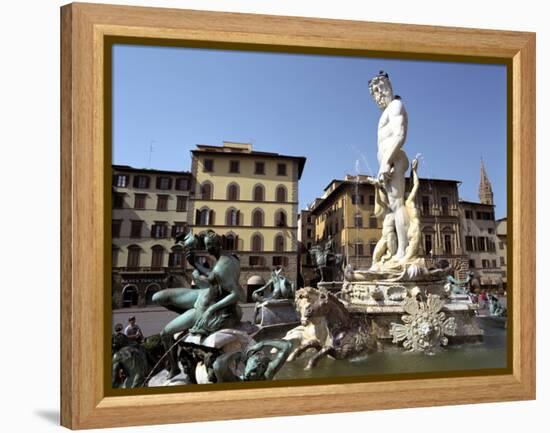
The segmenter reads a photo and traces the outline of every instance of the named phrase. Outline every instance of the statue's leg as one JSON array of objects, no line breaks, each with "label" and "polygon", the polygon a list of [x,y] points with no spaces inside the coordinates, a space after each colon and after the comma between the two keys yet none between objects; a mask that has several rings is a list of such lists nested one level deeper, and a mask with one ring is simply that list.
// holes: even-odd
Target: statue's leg
[{"label": "statue's leg", "polygon": [[409,165],[408,159],[404,151],[399,151],[394,160],[394,171],[391,178],[390,185],[391,192],[389,193],[390,205],[394,214],[398,248],[397,249],[396,258],[400,259],[404,257],[406,248],[408,244],[408,238],[409,216],[406,208],[404,199],[405,191],[405,174]]},{"label": "statue's leg", "polygon": [[198,295],[201,291],[200,289],[178,288],[172,288],[168,289],[165,289],[155,293],[152,298],[153,302],[175,312],[181,314],[193,307]]},{"label": "statue's leg", "polygon": [[168,358],[170,365],[170,370],[168,380],[174,377],[181,372],[180,371],[177,359],[177,352],[178,348],[173,338],[174,334],[186,331],[192,327],[197,319],[197,313],[195,309],[191,309],[169,322],[161,332],[161,336],[165,350],[168,354]]},{"label": "statue's leg", "polygon": [[310,341],[302,344],[291,353],[287,360],[291,361],[297,358],[303,354],[306,351],[311,348],[316,348],[314,349],[319,350],[323,349],[321,343],[317,340],[312,340]]},{"label": "statue's leg", "polygon": [[305,369],[309,370],[315,367],[321,358],[325,357],[328,355],[333,355],[334,351],[335,350],[331,347],[327,347],[329,346],[323,348],[310,359]]}]

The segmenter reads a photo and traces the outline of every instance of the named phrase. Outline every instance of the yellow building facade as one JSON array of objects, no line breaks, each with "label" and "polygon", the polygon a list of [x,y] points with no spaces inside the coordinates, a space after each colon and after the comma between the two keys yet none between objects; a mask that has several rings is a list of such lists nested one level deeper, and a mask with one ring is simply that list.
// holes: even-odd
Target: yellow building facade
[{"label": "yellow building facade", "polygon": [[190,222],[193,232],[197,234],[211,228],[223,237],[225,249],[236,253],[241,259],[241,282],[243,286],[256,286],[267,280],[272,268],[283,267],[286,277],[296,283],[298,246],[297,237],[298,185],[305,163],[305,158],[265,152],[254,151],[251,144],[245,143],[224,142],[222,146],[198,145],[192,152],[192,172],[194,195],[191,201],[190,212]]}]

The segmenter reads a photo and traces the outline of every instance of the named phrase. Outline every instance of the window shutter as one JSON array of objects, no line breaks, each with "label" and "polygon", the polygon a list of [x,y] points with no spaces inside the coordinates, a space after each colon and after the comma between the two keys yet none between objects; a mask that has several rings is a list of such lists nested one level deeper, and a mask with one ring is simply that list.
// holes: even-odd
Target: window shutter
[{"label": "window shutter", "polygon": [[215,214],[214,210],[210,210],[210,214],[209,223],[210,225],[214,225],[215,223]]},{"label": "window shutter", "polygon": [[156,179],[156,188],[159,189],[160,189],[161,183],[161,177],[157,176]]},{"label": "window shutter", "polygon": [[239,226],[240,224],[240,211],[236,211],[236,225]]},{"label": "window shutter", "polygon": [[139,177],[137,175],[133,177],[133,187],[136,188],[138,187],[138,181]]}]

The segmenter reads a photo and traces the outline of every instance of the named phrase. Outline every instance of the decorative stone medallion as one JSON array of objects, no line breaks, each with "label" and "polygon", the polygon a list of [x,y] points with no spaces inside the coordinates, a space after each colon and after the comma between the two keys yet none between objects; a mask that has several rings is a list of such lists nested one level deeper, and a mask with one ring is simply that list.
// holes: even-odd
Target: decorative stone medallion
[{"label": "decorative stone medallion", "polygon": [[402,320],[405,324],[391,323],[390,334],[393,338],[392,343],[398,343],[403,341],[403,347],[408,350],[413,351],[423,352],[427,354],[433,354],[440,346],[444,346],[448,344],[448,339],[445,335],[452,336],[456,335],[456,323],[453,317],[447,318],[445,313],[440,310],[444,307],[444,302],[439,296],[435,295],[429,294],[425,302],[416,300],[412,298],[408,298],[404,301],[403,308],[407,314],[402,316]]}]

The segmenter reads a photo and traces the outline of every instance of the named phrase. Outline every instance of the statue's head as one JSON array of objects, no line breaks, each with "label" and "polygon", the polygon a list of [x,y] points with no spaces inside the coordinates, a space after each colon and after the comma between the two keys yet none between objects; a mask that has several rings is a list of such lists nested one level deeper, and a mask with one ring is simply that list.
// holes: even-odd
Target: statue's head
[{"label": "statue's head", "polygon": [[263,380],[265,377],[265,373],[268,367],[271,360],[269,357],[260,350],[249,355],[247,358],[242,379],[246,381],[252,381]]},{"label": "statue's head", "polygon": [[213,230],[208,230],[204,237],[204,243],[205,247],[209,254],[214,255],[218,254],[221,249],[221,240],[220,236],[216,234]]},{"label": "statue's head", "polygon": [[381,70],[378,75],[374,76],[368,83],[370,93],[373,98],[380,109],[384,110],[390,103],[394,98],[393,92],[390,80],[388,74]]}]

